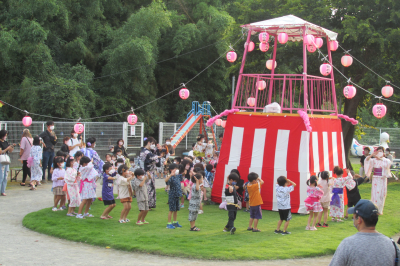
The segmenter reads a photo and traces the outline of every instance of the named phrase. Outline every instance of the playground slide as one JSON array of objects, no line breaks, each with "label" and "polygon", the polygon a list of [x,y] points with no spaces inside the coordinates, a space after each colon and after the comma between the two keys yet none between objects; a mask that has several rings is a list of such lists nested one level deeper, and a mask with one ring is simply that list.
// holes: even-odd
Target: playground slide
[{"label": "playground slide", "polygon": [[193,127],[202,117],[202,115],[201,114],[197,115],[191,114],[186,120],[179,128],[172,137],[171,144],[175,149],[177,146],[181,141],[188,133]]}]

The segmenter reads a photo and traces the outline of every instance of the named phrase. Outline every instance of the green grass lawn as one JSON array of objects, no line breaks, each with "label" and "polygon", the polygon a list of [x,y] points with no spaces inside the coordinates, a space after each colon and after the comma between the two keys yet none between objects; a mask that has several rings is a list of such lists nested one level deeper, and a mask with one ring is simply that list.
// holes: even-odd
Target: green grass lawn
[{"label": "green grass lawn", "polygon": [[[202,231],[193,233],[189,229],[187,202],[185,202],[185,208],[178,213],[178,221],[182,224],[183,228],[172,230],[166,229],[168,209],[166,193],[160,188],[157,192],[157,208],[149,213],[146,219],[151,224],[139,226],[135,224],[138,212],[136,201],[132,205],[132,209],[128,217],[132,222],[125,224],[119,224],[118,220],[122,206],[118,201],[117,207],[111,212],[112,220],[103,220],[99,218],[104,208],[103,203],[96,200],[91,211],[96,217],[83,220],[66,216],[66,211],[53,212],[48,208],[26,215],[23,221],[23,225],[35,231],[49,235],[78,242],[84,242],[88,244],[129,251],[135,251],[166,255],[207,259],[236,260],[282,259],[308,257],[333,254],[342,239],[356,233],[351,219],[342,223],[329,222],[330,228],[321,228],[316,231],[305,231],[308,216],[300,215],[294,215],[288,229],[293,234],[285,236],[273,234],[279,217],[277,212],[263,211],[263,219],[259,221],[260,234],[246,231],[249,219],[249,214],[239,210],[235,224],[237,230],[234,235],[222,232],[228,218],[227,211],[219,210],[217,205],[210,205],[204,206],[204,214],[199,215],[196,224]],[[377,230],[388,236],[392,236],[400,231],[400,183],[393,182],[388,185],[388,193],[384,214],[379,220]],[[371,184],[365,184],[360,187],[362,198],[370,199]]]}]

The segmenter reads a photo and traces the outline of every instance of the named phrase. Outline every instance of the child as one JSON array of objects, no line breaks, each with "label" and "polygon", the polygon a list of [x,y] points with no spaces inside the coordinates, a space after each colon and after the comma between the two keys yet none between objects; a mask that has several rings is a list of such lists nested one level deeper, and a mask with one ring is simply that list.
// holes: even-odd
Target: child
[{"label": "child", "polygon": [[41,143],[39,136],[35,136],[33,140],[33,146],[31,149],[30,153],[30,157],[31,159],[28,158],[29,161],[32,160],[30,163],[31,167],[30,166],[31,176],[31,190],[35,190],[36,188],[35,186],[39,184],[42,179],[42,174],[43,176],[42,169],[41,161],[42,157],[42,149],[40,145]]},{"label": "child", "polygon": [[106,154],[105,157],[105,164],[106,162],[112,165],[113,166],[114,166],[112,161],[111,154]]},{"label": "child", "polygon": [[111,161],[114,166],[116,166],[117,159],[116,155],[113,154],[111,157]]},{"label": "child", "polygon": [[130,220],[126,218],[129,213],[130,212],[132,199],[130,191],[130,181],[135,177],[127,170],[129,169],[126,165],[123,165],[119,166],[118,171],[119,176],[117,180],[118,189],[119,193],[120,200],[123,205],[124,206],[122,212],[121,210],[121,214],[119,222],[122,223],[130,222]]},{"label": "child", "polygon": [[[194,166],[196,168],[194,168],[193,172],[197,174],[200,174],[203,179],[203,181],[200,185],[200,209],[198,212],[198,214],[202,214],[204,213],[203,211],[202,200],[203,198],[204,182],[205,173],[201,167],[203,167],[204,168],[202,164],[198,164]],[[196,184],[192,182],[189,183],[189,184],[191,189],[194,185]],[[191,191],[188,198],[189,200],[191,199],[191,195],[192,189]],[[196,167],[197,166],[202,166],[200,167]]]},{"label": "child", "polygon": [[[51,211],[55,211],[59,210],[61,211],[66,209],[65,204],[66,199],[65,198],[65,193],[63,190],[64,183],[65,169],[63,169],[64,163],[64,161],[62,157],[56,157],[54,161],[54,165],[55,169],[53,171],[52,177],[53,185],[52,185],[54,197],[54,206]],[[57,206],[60,201],[60,207],[61,208],[57,209]]]},{"label": "child", "polygon": [[204,186],[203,195],[204,193],[204,201],[210,201],[211,199],[211,190],[214,178],[214,175],[212,171],[213,170],[213,166],[211,164],[207,164],[206,167],[205,171]]},{"label": "child", "polygon": [[196,174],[192,176],[192,180],[191,181],[197,185],[193,185],[191,192],[191,198],[189,202],[189,213],[190,231],[200,231],[200,229],[195,226],[195,222],[197,218],[201,203],[200,189],[200,185],[203,181],[203,177],[199,174]]},{"label": "child", "polygon": [[[292,181],[283,176],[279,176],[277,180],[277,184],[275,185],[278,209],[280,217],[280,220],[278,221],[277,228],[274,232],[277,234],[287,235],[291,233],[286,230],[292,217],[291,213],[290,194],[293,191],[296,184]],[[282,232],[280,229],[281,225],[284,219],[285,220],[284,229]],[[250,202],[251,204],[251,197]]]},{"label": "child", "polygon": [[[81,203],[79,207],[78,214],[76,218],[80,219],[84,219],[84,217],[94,217],[93,215],[88,213],[93,198],[95,198],[96,194],[94,189],[93,184],[98,173],[94,168],[94,166],[91,161],[89,157],[83,156],[80,161],[80,165],[79,171],[81,174],[80,189]],[[84,206],[85,208],[84,216],[82,213]]]},{"label": "child", "polygon": [[214,166],[217,162],[218,164],[218,153],[216,152],[214,152],[213,157],[210,161],[209,164],[213,165]]},{"label": "child", "polygon": [[146,176],[144,170],[140,169],[136,169],[134,173],[135,178],[133,182],[134,182],[134,185],[138,207],[138,208],[140,212],[138,216],[138,219],[136,223],[138,225],[148,224],[148,223],[145,219],[146,216],[149,210],[148,197],[148,193],[146,183],[148,176],[151,178],[149,171]]},{"label": "child", "polygon": [[179,165],[180,165],[182,160],[181,157],[175,157],[174,160],[174,164]]},{"label": "child", "polygon": [[238,207],[238,199],[235,187],[234,182],[238,182],[239,178],[238,174],[232,173],[228,176],[228,185],[227,183],[224,193],[225,191],[225,196],[227,204],[228,216],[228,222],[223,231],[224,232],[229,232],[230,230],[230,234],[234,234],[236,230],[234,226],[234,222],[236,218]]},{"label": "child", "polygon": [[353,179],[355,183],[355,187],[354,188],[350,190],[346,187],[347,196],[348,200],[348,203],[346,211],[346,215],[344,218],[346,221],[348,218],[348,208],[353,207],[356,205],[361,198],[361,196],[359,192],[358,185],[362,184],[364,182],[365,178],[361,177],[360,175],[354,174],[354,171],[350,171],[349,175],[351,176],[354,175],[354,179]]},{"label": "child", "polygon": [[77,171],[73,166],[75,162],[75,161],[74,157],[69,157],[67,160],[66,164],[66,168],[64,180],[67,185],[67,191],[69,196],[70,202],[69,200],[68,211],[67,216],[74,216],[76,215],[75,210],[75,208],[80,206],[81,202],[81,200],[78,188],[78,183],[80,180],[80,175]]},{"label": "child", "polygon": [[[313,174],[308,181],[307,179],[307,186],[308,184],[307,192],[307,196],[308,196],[305,201],[305,205],[307,209],[310,213],[308,221],[306,228],[306,230],[309,230],[314,231],[318,229],[315,226],[316,221],[317,217],[323,210],[320,200],[323,196],[323,192],[322,187],[318,187],[317,181],[317,177]],[[311,221],[313,216],[314,216],[312,226],[310,226]]]},{"label": "child", "polygon": [[214,146],[212,142],[212,140],[209,140],[208,142],[209,146],[208,144],[205,150],[205,162],[209,162],[213,157],[214,151]]},{"label": "child", "polygon": [[[108,215],[113,209],[116,206],[113,193],[113,182],[115,179],[116,173],[113,167],[110,163],[106,162],[103,166],[103,178],[102,195],[102,199],[105,206],[107,206],[100,218],[106,220],[114,218]],[[111,161],[111,155],[110,157],[109,155],[110,159]]]},{"label": "child", "polygon": [[359,171],[359,175],[362,177],[366,176],[365,175],[364,166],[364,162],[367,156],[369,156],[370,152],[370,148],[368,147],[364,147],[363,152],[363,154],[360,159],[360,163],[361,165]]},{"label": "child", "polygon": [[245,206],[246,208],[242,210],[245,212],[250,212],[249,198],[249,194],[247,189],[247,185],[251,182],[248,181],[246,182],[245,182],[243,187],[245,191],[244,200],[246,206]]},{"label": "child", "polygon": [[[328,227],[327,221],[328,217],[328,211],[330,207],[331,193],[330,194],[329,182],[332,177],[329,176],[329,172],[328,171],[324,171],[319,173],[320,181],[319,179],[318,186],[322,187],[322,190],[324,193],[320,201],[323,209],[323,210],[324,211],[319,213],[318,220],[318,224],[317,222],[316,227]],[[324,214],[324,222],[322,226],[321,223],[322,213]]]},{"label": "child", "polygon": [[125,158],[122,153],[122,150],[118,148],[116,148],[115,151],[116,156],[117,160],[120,159],[122,159],[124,164],[125,164]]},{"label": "child", "polygon": [[73,168],[78,171],[79,165],[79,163],[82,157],[84,156],[82,152],[81,151],[77,151],[74,156],[74,160],[75,159],[73,164]]},{"label": "child", "polygon": [[[250,213],[250,217],[249,226],[247,230],[250,231],[255,232],[259,232],[261,231],[257,228],[259,219],[262,219],[261,204],[264,204],[263,203],[260,192],[261,190],[261,185],[263,185],[264,181],[259,177],[257,173],[252,172],[248,176],[248,181],[250,182],[247,186],[247,188],[249,193]],[[254,222],[254,228],[253,225],[253,220]]]},{"label": "child", "polygon": [[[341,221],[343,220],[339,219],[344,217],[344,206],[343,189],[346,185],[350,190],[354,188],[355,187],[355,183],[352,179],[351,175],[348,175],[346,178],[342,177],[343,173],[343,169],[338,166],[334,166],[333,172],[337,177],[334,179],[332,189],[332,198],[330,204],[331,211],[330,212],[330,216],[332,217],[332,221],[337,222],[343,222]],[[349,173],[349,171],[347,168],[347,172]]]},{"label": "child", "polygon": [[[180,198],[182,195],[181,183],[184,179],[182,175],[178,169],[178,165],[174,164],[170,164],[169,168],[170,174],[166,178],[165,182],[170,187],[168,202],[169,206],[168,223],[166,228],[169,229],[182,228],[182,226],[178,223],[177,218],[177,213],[180,209]],[[170,220],[173,216],[173,222]]]}]

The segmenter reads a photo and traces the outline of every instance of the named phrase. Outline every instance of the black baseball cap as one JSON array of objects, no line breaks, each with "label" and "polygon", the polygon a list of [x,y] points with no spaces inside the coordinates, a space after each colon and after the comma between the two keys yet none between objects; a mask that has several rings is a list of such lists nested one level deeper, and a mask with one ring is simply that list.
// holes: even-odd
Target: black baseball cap
[{"label": "black baseball cap", "polygon": [[362,199],[358,201],[358,202],[355,206],[348,209],[348,213],[351,214],[356,214],[364,218],[370,218],[373,214],[377,214],[378,212],[378,208],[373,202],[369,200]]}]

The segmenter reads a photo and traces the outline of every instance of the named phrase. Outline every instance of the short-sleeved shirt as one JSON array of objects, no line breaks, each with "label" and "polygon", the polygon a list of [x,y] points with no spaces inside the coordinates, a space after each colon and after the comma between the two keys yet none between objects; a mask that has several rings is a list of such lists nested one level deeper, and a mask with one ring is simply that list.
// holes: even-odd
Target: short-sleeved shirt
[{"label": "short-sleeved shirt", "polygon": [[360,163],[361,163],[363,167],[364,164],[364,160],[365,162],[366,156],[364,155],[362,155],[360,159]]},{"label": "short-sleeved shirt", "polygon": [[30,152],[33,142],[33,138],[29,138],[29,140],[27,137],[23,137],[21,140],[20,148],[24,150],[23,154],[21,156],[21,160],[27,160],[30,154]]},{"label": "short-sleeved shirt", "polygon": [[361,198],[358,187],[358,185],[362,184],[364,182],[364,178],[360,177],[360,178],[354,180],[356,184],[354,188],[350,190],[346,187],[346,190],[349,203],[350,202],[358,202]]},{"label": "short-sleeved shirt", "polygon": [[142,187],[140,187],[141,182],[142,184],[143,179],[141,179],[135,178],[134,183],[136,198],[137,202],[149,201],[148,200],[148,192],[146,184],[146,181]]},{"label": "short-sleeved shirt", "polygon": [[[67,145],[70,147],[74,146],[74,145],[82,143],[81,142],[81,140],[72,138],[68,141]],[[75,147],[71,150],[69,150],[69,152],[70,156],[74,156],[76,152],[80,150],[80,148],[81,147],[77,146]]]},{"label": "short-sleeved shirt", "polygon": [[169,198],[178,198],[182,196],[181,182],[184,180],[183,176],[180,174],[172,176],[171,176],[169,180],[165,184],[170,186],[169,194]]},{"label": "short-sleeved shirt", "polygon": [[60,148],[61,151],[64,152],[69,153],[69,146],[67,144],[63,143]]},{"label": "short-sleeved shirt", "polygon": [[380,233],[365,233],[359,232],[354,235],[346,238],[340,243],[329,265],[332,266],[339,266],[344,265],[348,266],[369,265],[394,265],[395,257],[395,248],[391,240],[386,236]]},{"label": "short-sleeved shirt", "polygon": [[279,186],[277,183],[275,186],[276,191],[277,203],[278,210],[279,209],[291,209],[290,198],[290,192],[294,191],[294,186],[291,186],[293,185],[287,187]]},{"label": "short-sleeved shirt", "polygon": [[258,182],[254,184],[249,183],[247,186],[247,188],[249,195],[249,200],[250,206],[257,206],[263,204],[263,201],[260,192],[261,184]]},{"label": "short-sleeved shirt", "polygon": [[196,188],[196,184],[193,184],[191,192],[191,198],[189,202],[189,211],[198,211],[200,208],[201,200],[200,196],[201,194],[201,190],[200,187],[198,191]]},{"label": "short-sleeved shirt", "polygon": [[[5,150],[6,149],[10,146],[7,141],[0,141],[0,146],[1,150]],[[6,153],[8,154],[8,150]]]},{"label": "short-sleeved shirt", "polygon": [[41,137],[42,138],[44,143],[46,147],[44,147],[43,151],[45,152],[49,151],[50,152],[54,152],[54,146],[57,142],[56,138],[55,140],[55,135],[53,135],[47,130],[43,131],[45,132],[40,133],[39,137]]},{"label": "short-sleeved shirt", "polygon": [[119,175],[117,180],[119,195],[120,199],[126,198],[130,197],[129,189],[130,185],[130,184],[127,179],[120,175]]},{"label": "short-sleeved shirt", "polygon": [[112,179],[108,179],[110,176],[105,173],[103,175],[102,198],[104,200],[114,200],[113,187],[113,181]]}]

